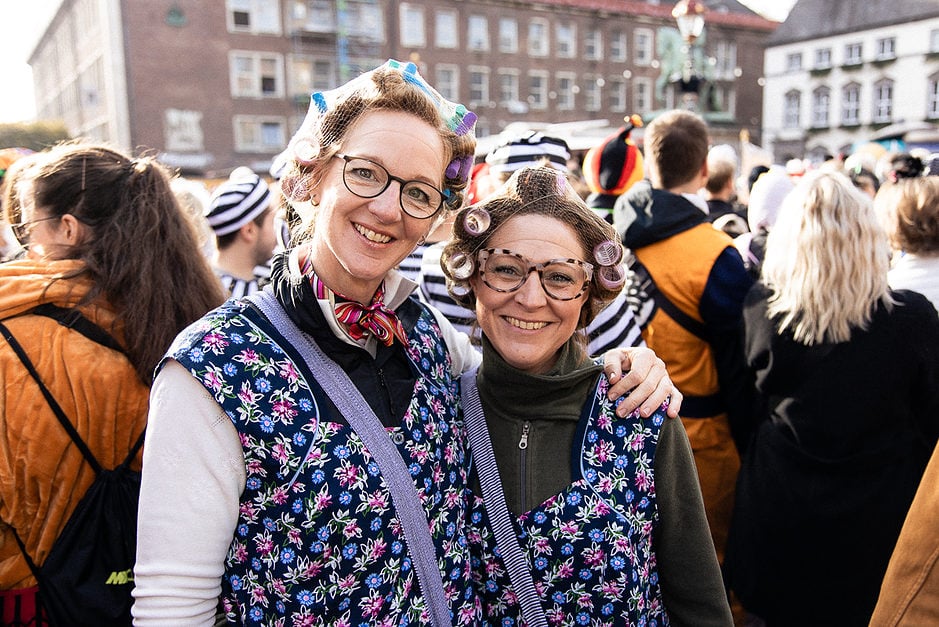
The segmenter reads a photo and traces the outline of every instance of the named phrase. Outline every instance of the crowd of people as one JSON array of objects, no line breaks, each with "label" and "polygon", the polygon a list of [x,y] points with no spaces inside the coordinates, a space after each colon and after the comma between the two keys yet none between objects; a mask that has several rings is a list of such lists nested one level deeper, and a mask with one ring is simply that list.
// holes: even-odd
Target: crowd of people
[{"label": "crowd of people", "polygon": [[[0,321],[25,350],[80,437],[105,469],[120,463],[145,431],[142,455],[133,608],[135,625],[283,624],[594,625],[643,624],[764,626],[925,624],[939,620],[939,588],[933,572],[939,541],[931,520],[939,505],[939,174],[928,155],[855,153],[812,165],[798,158],[742,172],[733,147],[713,144],[705,120],[689,110],[663,111],[645,126],[637,115],[585,154],[574,155],[564,140],[534,130],[509,136],[477,160],[474,112],[441,96],[410,63],[388,62],[331,91],[314,93],[308,115],[268,174],[237,168],[210,192],[154,161],[89,141],[71,141],[37,152],[19,151],[3,164],[2,199],[7,242],[0,265]],[[33,564],[42,564],[95,475],[6,339],[0,353],[0,624],[38,624],[44,610]]]}]

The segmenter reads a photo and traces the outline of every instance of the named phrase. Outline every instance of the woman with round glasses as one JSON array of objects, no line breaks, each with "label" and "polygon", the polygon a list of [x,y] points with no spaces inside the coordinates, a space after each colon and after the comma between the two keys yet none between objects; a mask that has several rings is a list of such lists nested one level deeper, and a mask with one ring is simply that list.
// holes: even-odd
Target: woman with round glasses
[{"label": "woman with round glasses", "polygon": [[[411,65],[391,61],[335,90],[312,95],[310,113],[288,149],[282,189],[303,220],[292,249],[275,260],[270,289],[248,299],[229,302],[180,335],[156,379],[144,458],[134,613],[137,624],[211,624],[219,598],[227,622],[238,624],[325,624],[329,625],[478,624],[482,614],[471,585],[466,533],[464,431],[458,417],[458,375],[478,360],[466,337],[456,335],[444,318],[411,295],[415,285],[393,270],[446,212],[461,206],[475,147],[473,113],[442,98]],[[648,352],[634,352],[636,371],[628,375],[634,385],[650,374],[634,394],[655,408],[672,387]]]},{"label": "woman with round glasses", "polygon": [[482,365],[462,378],[463,407],[473,465],[469,537],[474,589],[482,601],[485,620],[492,624],[622,624],[733,625],[709,531],[690,446],[681,423],[658,412],[648,421],[635,414],[617,420],[601,366],[586,355],[583,329],[625,284],[621,248],[614,229],[587,207],[558,172],[549,168],[528,168],[515,173],[502,192],[457,214],[452,238],[441,260],[452,296],[465,306],[474,308],[482,331]]}]

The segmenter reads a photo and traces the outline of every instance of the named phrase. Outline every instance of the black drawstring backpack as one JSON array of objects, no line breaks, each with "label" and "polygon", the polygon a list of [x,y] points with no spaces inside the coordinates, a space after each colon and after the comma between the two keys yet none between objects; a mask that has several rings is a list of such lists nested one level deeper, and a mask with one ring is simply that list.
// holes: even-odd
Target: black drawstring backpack
[{"label": "black drawstring backpack", "polygon": [[[132,590],[134,585],[133,568],[136,555],[137,510],[140,486],[140,473],[128,468],[143,444],[145,433],[141,434],[122,463],[113,469],[103,469],[41,379],[30,359],[5,325],[0,322],[0,331],[39,386],[51,409],[95,473],[95,479],[75,509],[42,565],[38,567],[27,552],[24,544],[14,528],[13,532],[28,565],[38,582],[37,604],[42,617],[52,626],[99,627],[131,625]],[[114,338],[82,316],[78,311],[44,305],[30,312],[55,318],[60,323],[113,350],[124,352]]]}]

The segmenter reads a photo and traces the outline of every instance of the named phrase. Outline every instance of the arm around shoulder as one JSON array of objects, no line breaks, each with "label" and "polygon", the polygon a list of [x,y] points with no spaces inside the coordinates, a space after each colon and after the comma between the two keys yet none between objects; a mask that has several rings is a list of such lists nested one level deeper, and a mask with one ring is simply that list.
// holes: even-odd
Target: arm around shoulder
[{"label": "arm around shoulder", "polygon": [[245,463],[238,435],[231,421],[205,389],[176,361],[168,361],[153,383],[144,452],[138,523],[138,539],[133,612],[136,625],[213,625],[218,604],[225,559],[237,525],[240,497],[246,481]]}]

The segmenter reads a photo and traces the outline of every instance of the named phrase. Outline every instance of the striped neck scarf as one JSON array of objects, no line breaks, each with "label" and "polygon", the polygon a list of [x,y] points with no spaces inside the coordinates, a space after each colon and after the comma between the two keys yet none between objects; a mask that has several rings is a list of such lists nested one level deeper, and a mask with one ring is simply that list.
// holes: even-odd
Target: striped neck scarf
[{"label": "striped neck scarf", "polygon": [[318,299],[329,300],[333,305],[336,317],[354,340],[360,341],[370,334],[386,346],[391,346],[396,338],[406,347],[407,341],[405,331],[396,313],[384,304],[384,281],[378,288],[372,298],[371,303],[367,306],[349,299],[326,286],[313,271],[311,261],[308,256],[301,265],[302,275],[307,276]]}]

